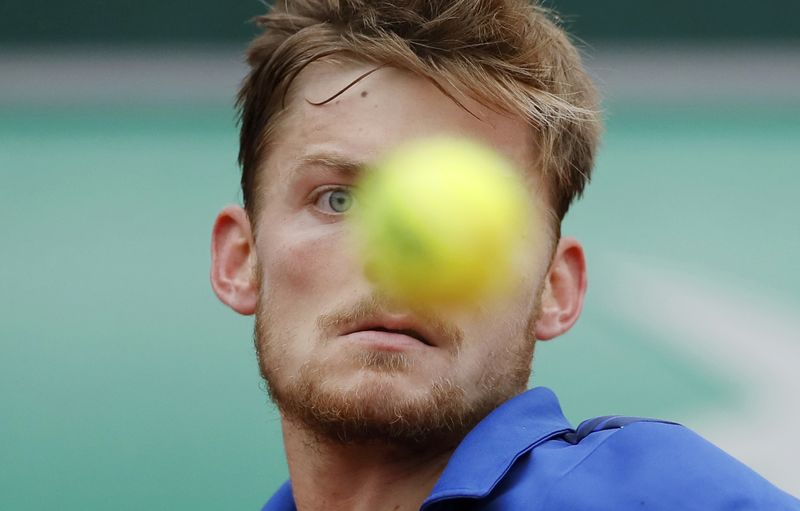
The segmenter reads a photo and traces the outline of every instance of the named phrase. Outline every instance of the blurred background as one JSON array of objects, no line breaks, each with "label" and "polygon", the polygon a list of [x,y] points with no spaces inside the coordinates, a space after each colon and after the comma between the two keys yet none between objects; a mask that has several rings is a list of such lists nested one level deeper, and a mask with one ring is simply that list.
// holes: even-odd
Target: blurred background
[{"label": "blurred background", "polygon": [[[287,476],[276,413],[267,401],[251,342],[252,319],[237,316],[218,302],[208,283],[210,228],[219,208],[239,200],[234,96],[245,71],[240,55],[256,30],[247,20],[266,9],[261,2],[76,0],[71,2],[3,0],[0,13],[0,510],[258,509]],[[621,414],[670,418],[692,427],[792,494],[800,495],[800,435],[800,200],[800,3],[793,0],[674,2],[551,0],[565,24],[582,42],[587,62],[604,93],[607,130],[592,186],[568,217],[563,231],[586,243],[591,285],[583,318],[568,335],[537,347],[532,384],[553,387],[572,422],[596,415]]]}]

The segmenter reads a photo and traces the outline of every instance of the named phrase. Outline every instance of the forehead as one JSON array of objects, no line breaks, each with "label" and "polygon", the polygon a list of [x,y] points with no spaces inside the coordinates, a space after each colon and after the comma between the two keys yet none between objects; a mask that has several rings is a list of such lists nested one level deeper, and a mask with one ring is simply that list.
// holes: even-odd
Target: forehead
[{"label": "forehead", "polygon": [[273,133],[265,167],[273,178],[282,179],[282,173],[307,157],[324,155],[356,162],[370,163],[394,146],[411,139],[440,135],[468,137],[493,147],[522,169],[529,169],[534,162],[532,130],[522,119],[498,113],[470,98],[453,93],[466,109],[449,98],[429,80],[407,71],[390,67],[381,67],[325,104],[316,105],[336,95],[361,76],[375,69],[376,65],[353,62],[316,62],[305,69],[296,79],[287,100],[287,110],[280,124]]}]

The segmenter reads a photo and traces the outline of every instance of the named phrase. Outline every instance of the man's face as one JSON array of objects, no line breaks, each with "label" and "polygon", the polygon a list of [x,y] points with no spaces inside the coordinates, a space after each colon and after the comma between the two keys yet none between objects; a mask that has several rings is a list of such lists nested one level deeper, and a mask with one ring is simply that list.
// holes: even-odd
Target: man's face
[{"label": "man's face", "polygon": [[[542,222],[532,222],[518,286],[510,295],[475,308],[423,310],[391,303],[373,286],[354,252],[346,211],[351,191],[358,182],[354,167],[367,165],[398,144],[416,138],[440,135],[469,137],[491,146],[528,173],[535,159],[529,129],[522,121],[498,114],[466,98],[459,98],[479,119],[465,111],[424,78],[390,67],[378,70],[329,103],[319,106],[310,104],[327,99],[374,66],[355,64],[315,63],[295,80],[286,115],[275,131],[260,174],[259,211],[253,234],[260,291],[256,314],[256,340],[261,370],[284,417],[326,436],[351,441],[384,440],[408,445],[457,440],[496,406],[526,388],[534,342],[532,323],[553,243]],[[531,198],[540,217],[544,210],[544,193],[531,183]]]}]

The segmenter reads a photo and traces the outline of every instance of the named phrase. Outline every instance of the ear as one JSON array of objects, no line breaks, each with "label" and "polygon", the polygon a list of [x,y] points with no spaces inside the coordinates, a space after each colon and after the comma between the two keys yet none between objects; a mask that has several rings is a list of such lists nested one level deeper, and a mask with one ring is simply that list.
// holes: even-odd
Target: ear
[{"label": "ear", "polygon": [[575,324],[582,310],[583,302],[587,287],[587,282],[585,258],[583,248],[576,239],[567,237],[560,239],[545,279],[540,304],[540,312],[535,324],[535,337],[540,340],[549,340],[565,333]]},{"label": "ear", "polygon": [[246,211],[239,206],[230,205],[224,208],[218,215],[214,224],[212,235],[211,254],[212,258],[210,276],[212,288],[221,301],[240,314],[249,315],[255,313],[258,294],[258,284],[255,270],[256,256],[250,223]]}]

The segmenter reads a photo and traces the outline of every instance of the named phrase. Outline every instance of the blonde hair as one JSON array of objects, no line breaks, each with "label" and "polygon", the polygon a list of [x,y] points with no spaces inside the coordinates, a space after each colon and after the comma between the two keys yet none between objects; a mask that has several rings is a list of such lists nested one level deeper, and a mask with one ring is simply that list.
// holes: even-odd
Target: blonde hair
[{"label": "blonde hair", "polygon": [[461,105],[453,91],[463,94],[497,110],[523,118],[531,127],[541,159],[537,162],[550,194],[551,212],[559,226],[574,199],[580,196],[589,180],[602,128],[596,91],[581,62],[578,51],[547,9],[525,0],[277,0],[268,13],[255,19],[264,32],[253,40],[246,55],[251,69],[240,89],[237,103],[241,121],[239,161],[242,168],[241,184],[246,208],[252,214],[256,209],[257,170],[263,160],[273,130],[285,108],[285,98],[293,80],[310,62],[339,55],[379,66],[388,65],[410,70],[432,81],[444,93]]}]

